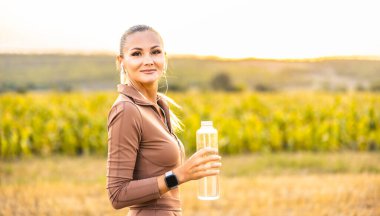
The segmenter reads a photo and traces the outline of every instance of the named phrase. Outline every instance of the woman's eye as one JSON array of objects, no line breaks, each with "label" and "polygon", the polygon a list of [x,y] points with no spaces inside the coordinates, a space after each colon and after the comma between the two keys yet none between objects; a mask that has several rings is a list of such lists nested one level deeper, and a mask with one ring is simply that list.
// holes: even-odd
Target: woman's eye
[{"label": "woman's eye", "polygon": [[140,56],[141,54],[141,52],[134,52],[130,55],[133,56]]},{"label": "woman's eye", "polygon": [[152,51],[152,54],[160,54],[161,52],[161,50],[156,50]]}]

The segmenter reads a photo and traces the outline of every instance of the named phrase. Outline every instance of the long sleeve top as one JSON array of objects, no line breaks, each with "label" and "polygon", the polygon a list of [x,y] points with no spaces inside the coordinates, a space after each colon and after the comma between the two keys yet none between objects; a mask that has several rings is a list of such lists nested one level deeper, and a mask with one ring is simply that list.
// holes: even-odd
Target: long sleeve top
[{"label": "long sleeve top", "polygon": [[[151,102],[147,100],[138,92],[133,87],[123,84],[118,84],[118,89],[119,95],[112,107],[108,116],[108,147],[107,170],[107,189],[112,206],[116,209],[127,207],[134,209],[153,209],[172,210],[181,211],[181,206],[178,187],[160,196],[157,177],[173,169],[181,164],[184,153],[183,146],[172,130],[170,121],[169,108],[163,98],[158,99],[157,104],[161,107],[158,111]],[[165,121],[163,121],[158,112],[162,112],[165,117]]]}]

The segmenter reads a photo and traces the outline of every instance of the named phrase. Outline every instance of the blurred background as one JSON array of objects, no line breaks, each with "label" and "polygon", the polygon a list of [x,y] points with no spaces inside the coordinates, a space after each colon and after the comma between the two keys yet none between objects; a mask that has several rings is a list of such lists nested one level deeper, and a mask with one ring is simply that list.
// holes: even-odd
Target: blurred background
[{"label": "blurred background", "polygon": [[212,120],[219,133],[219,150],[224,159],[220,177],[221,197],[218,201],[201,201],[197,199],[196,181],[181,185],[183,215],[380,215],[380,30],[376,27],[380,18],[376,1],[367,0],[253,1],[133,1],[45,1],[0,0],[0,215],[126,215],[129,209],[113,210],[106,191],[107,119],[108,112],[117,96],[116,86],[120,77],[115,65],[121,35],[132,25],[143,24],[152,26],[162,35],[169,60],[167,75],[168,90],[163,79],[159,88],[181,105],[182,109],[173,108],[185,125],[184,131],[178,133],[186,148],[187,157],[196,151],[195,134],[202,120]]}]

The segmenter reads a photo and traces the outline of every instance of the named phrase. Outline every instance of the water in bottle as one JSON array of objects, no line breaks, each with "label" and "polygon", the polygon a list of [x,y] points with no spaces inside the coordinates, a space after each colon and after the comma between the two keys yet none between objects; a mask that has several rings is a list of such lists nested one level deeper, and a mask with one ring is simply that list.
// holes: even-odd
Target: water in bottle
[{"label": "water in bottle", "polygon": [[[201,127],[197,130],[196,134],[196,138],[197,150],[208,147],[210,148],[214,148],[218,150],[218,134],[217,130],[213,126],[212,121],[201,121]],[[202,178],[198,180],[198,199],[203,200],[215,200],[219,198],[219,182],[218,175],[212,176]]]}]

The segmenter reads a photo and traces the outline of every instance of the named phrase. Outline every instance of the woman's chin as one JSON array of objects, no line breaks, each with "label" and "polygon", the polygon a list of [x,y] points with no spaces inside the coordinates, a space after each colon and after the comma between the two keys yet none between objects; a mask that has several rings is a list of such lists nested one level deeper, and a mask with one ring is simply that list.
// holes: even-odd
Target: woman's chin
[{"label": "woman's chin", "polygon": [[152,85],[158,83],[158,79],[142,79],[138,80],[135,80],[138,82],[142,84],[148,85]]},{"label": "woman's chin", "polygon": [[158,82],[158,81],[160,77],[154,74],[152,74],[148,76],[141,77],[140,82],[143,83],[148,84],[152,84],[156,82]]}]

